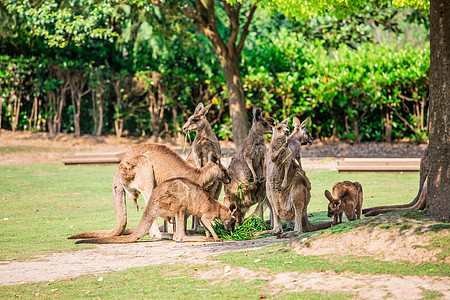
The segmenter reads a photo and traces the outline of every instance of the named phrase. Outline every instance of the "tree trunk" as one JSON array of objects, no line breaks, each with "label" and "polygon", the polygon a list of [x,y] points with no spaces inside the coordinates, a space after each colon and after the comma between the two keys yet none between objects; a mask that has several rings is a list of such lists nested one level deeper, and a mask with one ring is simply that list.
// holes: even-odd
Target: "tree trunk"
[{"label": "tree trunk", "polygon": [[238,60],[236,59],[223,59],[221,63],[224,73],[228,92],[230,116],[232,120],[232,128],[233,140],[236,146],[239,147],[247,136],[249,131],[248,117],[245,105],[245,98]]},{"label": "tree trunk", "polygon": [[449,156],[450,150],[450,134],[449,129],[450,107],[450,24],[450,0],[431,0],[430,17],[430,49],[431,53],[430,74],[430,95],[429,160],[428,183],[426,210],[433,219],[446,222],[450,222],[450,190],[449,186],[450,176]]}]

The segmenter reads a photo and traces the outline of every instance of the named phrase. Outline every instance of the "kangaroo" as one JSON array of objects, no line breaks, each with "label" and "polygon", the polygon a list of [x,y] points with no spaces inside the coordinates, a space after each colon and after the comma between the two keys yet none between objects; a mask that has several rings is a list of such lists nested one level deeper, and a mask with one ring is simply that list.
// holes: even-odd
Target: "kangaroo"
[{"label": "kangaroo", "polygon": [[[228,207],[221,204],[210,196],[201,186],[186,178],[173,178],[160,183],[153,192],[149,200],[137,229],[129,235],[113,236],[102,238],[79,240],[75,244],[84,243],[104,244],[115,243],[130,243],[136,241],[146,235],[158,216],[168,221],[174,218],[176,219],[176,230],[173,236],[173,240],[178,241],[211,241],[210,234],[213,236],[213,241],[217,242],[221,241],[210,224],[216,219],[221,220],[227,231],[233,231],[236,219],[234,215],[236,208],[233,203]],[[196,236],[185,236],[184,215],[193,215],[198,217],[207,229],[206,231],[206,237]]]},{"label": "kangaroo", "polygon": [[[293,123],[294,129],[292,133],[288,136],[287,140],[288,146],[291,152],[291,159],[295,160],[302,169],[301,158],[301,149],[302,145],[306,145],[307,144],[311,145],[313,141],[313,137],[311,136],[309,132],[306,128],[307,118],[301,124],[297,117],[293,117]],[[287,177],[288,179],[287,173],[285,173],[284,180],[281,187],[285,188],[287,184]],[[289,168],[285,168],[285,172],[288,172]]]},{"label": "kangaroo", "polygon": [[[209,104],[208,106],[204,107],[203,103],[199,103],[196,108],[193,115],[186,122],[183,127],[183,133],[190,131],[197,131],[196,136],[193,142],[192,149],[185,161],[199,168],[205,166],[209,161],[209,153],[214,153],[220,160],[221,156],[221,150],[219,142],[210,125],[206,117],[206,115],[213,104]],[[209,186],[205,187],[205,190],[215,199],[219,199],[223,184],[219,181],[215,181]],[[192,224],[194,229],[199,227],[198,221],[195,217]]]},{"label": "kangaroo", "polygon": [[[142,194],[147,204],[149,200],[153,190],[157,185],[166,180],[178,177],[187,178],[198,183],[201,187],[209,186],[214,180],[220,180],[225,183],[230,183],[230,178],[227,171],[215,154],[211,153],[210,162],[201,168],[197,168],[190,165],[179,155],[167,146],[160,144],[154,144],[150,143],[137,145],[130,147],[120,163],[114,174],[112,187],[114,203],[116,214],[116,224],[113,230],[96,230],[73,235],[68,239],[93,238],[100,238],[120,235],[124,232],[127,222],[126,205],[126,199],[125,194],[130,195],[134,200],[140,194]],[[161,237],[156,221],[152,227],[152,235],[156,237]],[[127,233],[133,232],[128,230]]]},{"label": "kangaroo", "polygon": [[266,156],[266,147],[264,137],[265,134],[270,134],[275,123],[274,119],[270,117],[262,117],[260,108],[253,107],[253,118],[251,130],[241,146],[237,150],[235,155],[232,159],[228,168],[228,171],[231,178],[231,182],[225,186],[224,190],[227,197],[232,203],[237,203],[238,211],[238,224],[242,224],[245,215],[251,206],[259,202],[264,198],[265,190],[265,185],[263,181],[264,177],[264,168]]},{"label": "kangaroo", "polygon": [[[331,222],[325,222],[317,224],[311,224],[308,219],[307,214],[307,207],[310,201],[311,196],[310,192],[311,188],[311,184],[305,173],[297,163],[290,159],[291,154],[288,148],[287,139],[289,132],[288,125],[289,119],[286,119],[273,128],[272,140],[269,145],[266,164],[267,177],[266,184],[266,191],[268,200],[273,211],[273,220],[274,224],[272,230],[264,231],[258,234],[278,234],[278,238],[288,238],[297,236],[303,233],[303,230],[310,231],[326,228],[331,226]],[[284,233],[281,224],[281,220],[288,222],[295,221],[294,231]],[[287,174],[287,184],[284,188],[282,184],[284,180],[285,174]]]},{"label": "kangaroo", "polygon": [[333,187],[333,195],[327,189],[325,192],[325,197],[329,200],[328,211],[328,217],[334,217],[333,221],[332,226],[342,223],[342,216],[344,211],[349,221],[362,218],[363,191],[361,184],[357,182],[344,181],[335,183]]},{"label": "kangaroo", "polygon": [[293,123],[294,129],[292,133],[288,137],[287,143],[292,152],[292,158],[295,159],[298,164],[302,167],[301,162],[301,146],[307,144],[311,145],[314,139],[306,128],[306,123],[308,119],[305,119],[301,124],[297,117],[293,117]]}]

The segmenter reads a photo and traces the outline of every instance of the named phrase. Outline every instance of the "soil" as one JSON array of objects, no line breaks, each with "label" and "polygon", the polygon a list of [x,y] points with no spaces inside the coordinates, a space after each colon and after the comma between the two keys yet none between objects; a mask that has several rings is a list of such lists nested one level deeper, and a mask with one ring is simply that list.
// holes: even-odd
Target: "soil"
[{"label": "soil", "polygon": [[[103,272],[124,270],[128,268],[160,264],[175,264],[182,263],[191,265],[206,264],[212,266],[209,271],[196,273],[196,278],[207,278],[221,283],[238,278],[247,281],[258,278],[268,281],[272,293],[284,293],[293,291],[320,290],[353,294],[355,299],[413,299],[422,298],[424,290],[440,291],[445,299],[450,299],[450,282],[448,277],[373,275],[364,275],[351,273],[337,274],[331,271],[307,273],[292,272],[272,273],[261,270],[257,271],[250,270],[243,267],[231,268],[219,261],[208,259],[222,253],[255,249],[281,241],[273,237],[254,240],[213,243],[178,243],[171,241],[145,241],[122,245],[99,245],[93,249],[37,255],[32,261],[0,261],[0,285],[8,285],[42,281],[49,281],[89,274],[97,275]],[[416,263],[435,261],[439,250],[428,250],[415,246],[430,244],[426,235],[400,234],[391,230],[378,229],[374,230],[363,229],[349,234],[343,234],[310,242],[296,241],[290,245],[301,255],[326,255],[334,253],[373,256],[378,259],[397,261],[404,260]],[[50,139],[45,133],[12,132],[0,130],[0,164],[60,163],[63,155],[76,152],[118,152],[125,151],[129,145],[150,141],[143,138],[117,138],[113,136],[101,137],[83,136],[77,139],[69,135],[59,135]],[[334,169],[336,157],[360,157],[364,156],[377,157],[419,157],[425,146],[408,143],[390,144],[376,143],[356,145],[329,142],[319,143],[305,149],[303,163],[305,169],[317,168]],[[231,157],[234,150],[230,143],[223,143],[225,156]],[[165,141],[181,153],[184,147],[172,141]]]}]

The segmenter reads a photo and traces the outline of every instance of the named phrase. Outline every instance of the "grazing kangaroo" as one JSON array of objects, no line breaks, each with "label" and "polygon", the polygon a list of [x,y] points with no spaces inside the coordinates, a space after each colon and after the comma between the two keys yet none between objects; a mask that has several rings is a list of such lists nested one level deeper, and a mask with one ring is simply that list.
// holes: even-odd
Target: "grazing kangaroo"
[{"label": "grazing kangaroo", "polygon": [[[221,241],[210,224],[216,219],[221,220],[227,231],[233,231],[236,219],[234,215],[236,208],[233,203],[228,207],[221,204],[213,198],[197,184],[186,178],[173,178],[160,183],[153,192],[148,202],[140,222],[136,230],[129,235],[113,236],[102,238],[80,240],[75,244],[84,243],[104,244],[115,243],[131,243],[141,238],[146,235],[158,216],[168,221],[174,218],[176,219],[176,230],[173,236],[173,240],[178,241],[211,241],[210,234],[213,236],[213,241],[217,242]],[[198,217],[206,228],[206,238],[201,236],[185,236],[184,215],[192,215]]]},{"label": "grazing kangaroo", "polygon": [[[124,231],[127,223],[126,200],[125,194],[130,195],[133,199],[137,198],[139,194],[142,194],[146,202],[148,202],[153,190],[157,185],[166,180],[178,177],[187,178],[198,183],[201,187],[209,186],[214,180],[220,180],[227,184],[231,181],[227,171],[215,154],[211,153],[210,162],[204,167],[200,168],[196,168],[188,164],[181,156],[165,145],[148,143],[130,147],[117,168],[113,177],[113,185],[112,185],[114,204],[116,213],[116,224],[113,230],[96,230],[73,235],[68,239],[93,238],[100,238],[121,235]],[[155,221],[152,227],[152,235],[156,237],[162,236]]]},{"label": "grazing kangaroo", "polygon": [[342,216],[344,211],[349,221],[362,218],[363,192],[361,184],[357,182],[344,181],[335,183],[333,187],[333,195],[327,189],[325,192],[325,197],[329,200],[328,211],[328,217],[334,217],[332,225],[333,226],[339,223],[342,223]]},{"label": "grazing kangaroo", "polygon": [[381,206],[363,209],[362,211],[365,216],[373,216],[394,211],[411,210],[421,210],[425,209],[426,205],[427,184],[428,164],[428,146],[427,146],[421,156],[420,165],[420,170],[419,189],[417,194],[413,201],[408,204],[387,206]]},{"label": "grazing kangaroo", "polygon": [[[199,103],[196,108],[193,115],[189,117],[189,118],[183,127],[183,133],[190,131],[197,131],[196,136],[193,142],[192,149],[185,161],[188,162],[199,168],[204,166],[209,162],[210,152],[214,153],[220,160],[221,156],[221,150],[219,142],[210,125],[206,117],[207,113],[213,104],[204,107],[203,103]],[[210,186],[206,186],[205,189],[214,199],[218,199],[222,190],[222,182],[218,181],[214,181]],[[193,230],[199,227],[198,221],[195,217],[192,223]]]},{"label": "grazing kangaroo", "polygon": [[[310,192],[311,188],[311,184],[305,173],[297,163],[290,159],[291,154],[288,148],[287,139],[289,134],[288,123],[289,119],[286,119],[273,128],[272,140],[268,148],[266,167],[267,174],[266,187],[267,198],[273,211],[274,221],[274,225],[272,230],[264,231],[258,234],[278,234],[278,237],[283,238],[295,237],[303,233],[303,230],[310,231],[326,228],[331,226],[331,222],[325,222],[317,224],[311,224],[308,219],[307,214],[307,207],[310,201],[311,196]],[[281,224],[281,220],[288,222],[295,221],[294,231],[284,233]],[[284,180],[285,174],[287,174],[287,184],[284,188],[282,184]]]},{"label": "grazing kangaroo", "polygon": [[265,193],[264,173],[264,168],[267,151],[264,138],[264,134],[270,134],[275,123],[274,119],[270,117],[262,117],[260,108],[253,107],[253,119],[252,126],[248,135],[241,146],[237,150],[235,155],[232,159],[228,168],[228,171],[232,181],[224,186],[225,193],[228,199],[233,203],[237,203],[238,210],[239,214],[238,219],[238,224],[242,224],[244,216],[252,205],[262,201]]}]

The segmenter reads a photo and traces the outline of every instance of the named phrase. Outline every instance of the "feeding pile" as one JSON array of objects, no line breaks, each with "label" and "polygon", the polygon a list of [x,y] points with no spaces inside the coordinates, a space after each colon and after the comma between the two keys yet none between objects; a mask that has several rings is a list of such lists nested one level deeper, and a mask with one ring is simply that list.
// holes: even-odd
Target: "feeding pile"
[{"label": "feeding pile", "polygon": [[220,239],[225,240],[237,240],[235,241],[253,239],[258,237],[253,236],[254,233],[262,231],[271,229],[270,225],[269,225],[263,220],[258,216],[254,215],[244,221],[244,223],[236,228],[233,232],[226,231],[224,226],[221,222],[216,220],[215,224],[213,226],[214,230]]}]

